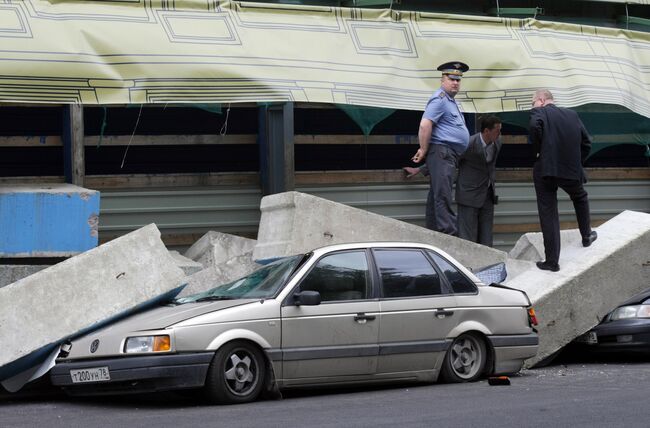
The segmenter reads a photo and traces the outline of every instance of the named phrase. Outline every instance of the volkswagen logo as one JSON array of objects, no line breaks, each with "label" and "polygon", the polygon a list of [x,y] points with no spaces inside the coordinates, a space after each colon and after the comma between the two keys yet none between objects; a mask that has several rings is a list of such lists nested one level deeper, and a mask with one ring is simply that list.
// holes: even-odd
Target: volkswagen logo
[{"label": "volkswagen logo", "polygon": [[97,351],[99,344],[100,343],[98,339],[94,339],[90,346],[90,351],[91,353],[95,353]]}]

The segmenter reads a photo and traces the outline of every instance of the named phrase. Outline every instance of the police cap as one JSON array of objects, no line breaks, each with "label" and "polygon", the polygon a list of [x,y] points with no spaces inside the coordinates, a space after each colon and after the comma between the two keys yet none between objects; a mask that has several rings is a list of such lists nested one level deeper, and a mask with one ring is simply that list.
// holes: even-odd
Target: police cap
[{"label": "police cap", "polygon": [[442,75],[446,75],[450,78],[456,80],[461,80],[463,73],[469,71],[469,66],[462,62],[458,61],[452,61],[440,65],[437,69],[442,72]]}]

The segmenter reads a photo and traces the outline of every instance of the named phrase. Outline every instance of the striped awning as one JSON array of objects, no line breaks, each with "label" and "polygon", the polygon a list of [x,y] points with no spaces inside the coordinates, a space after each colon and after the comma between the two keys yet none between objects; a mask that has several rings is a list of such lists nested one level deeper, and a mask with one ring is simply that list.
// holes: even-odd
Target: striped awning
[{"label": "striped awning", "polygon": [[550,88],[561,106],[575,106],[591,103],[617,104],[650,118],[650,33],[536,20],[364,9],[195,0],[57,1],[26,0],[0,4],[0,102],[111,104],[140,103],[225,103],[289,101],[346,104],[401,109],[422,110],[430,94],[440,85],[440,73],[435,68],[446,61],[461,61],[470,65],[457,98],[466,112],[497,112],[529,109],[533,91],[540,87]]}]

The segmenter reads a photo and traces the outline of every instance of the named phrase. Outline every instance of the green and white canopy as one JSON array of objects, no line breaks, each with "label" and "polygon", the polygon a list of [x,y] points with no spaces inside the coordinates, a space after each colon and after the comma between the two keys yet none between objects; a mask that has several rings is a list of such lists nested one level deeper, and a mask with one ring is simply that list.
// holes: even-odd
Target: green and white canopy
[{"label": "green and white canopy", "polygon": [[444,62],[456,60],[469,64],[458,98],[465,112],[503,112],[529,109],[533,91],[540,87],[550,88],[559,104],[567,107],[594,103],[619,105],[650,118],[650,33],[527,19],[440,14],[389,10],[269,4],[207,0],[133,0],[111,1],[26,0],[0,3],[0,102],[111,104],[142,103],[220,103],[294,101],[422,110],[430,94],[440,85],[440,74],[435,67]]}]

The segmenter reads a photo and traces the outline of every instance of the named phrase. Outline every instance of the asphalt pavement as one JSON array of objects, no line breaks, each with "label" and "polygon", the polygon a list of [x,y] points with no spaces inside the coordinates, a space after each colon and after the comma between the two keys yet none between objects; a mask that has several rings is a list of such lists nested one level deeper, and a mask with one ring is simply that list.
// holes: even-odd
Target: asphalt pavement
[{"label": "asphalt pavement", "polygon": [[418,427],[423,426],[498,427],[603,427],[608,426],[649,427],[645,411],[650,395],[650,359],[629,362],[562,363],[542,368],[527,370],[510,377],[511,385],[490,386],[487,380],[469,384],[397,385],[367,388],[296,391],[285,393],[283,399],[262,401],[237,406],[213,406],[198,402],[195,398],[167,394],[84,399],[66,397],[44,389],[20,396],[3,394],[0,398],[0,425],[4,428],[44,426],[49,427],[196,427],[202,426],[233,427]]}]

